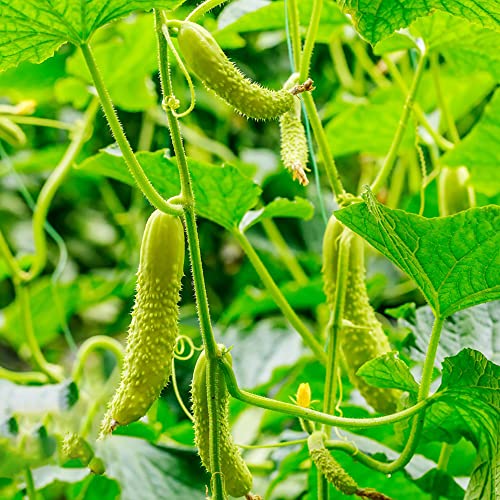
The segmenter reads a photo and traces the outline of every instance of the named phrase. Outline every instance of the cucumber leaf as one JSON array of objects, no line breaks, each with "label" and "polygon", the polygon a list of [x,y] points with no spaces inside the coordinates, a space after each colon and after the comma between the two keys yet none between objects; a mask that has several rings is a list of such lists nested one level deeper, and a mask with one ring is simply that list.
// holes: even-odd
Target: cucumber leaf
[{"label": "cucumber leaf", "polygon": [[485,302],[500,299],[500,261],[498,249],[500,245],[500,207],[492,205],[479,208],[473,208],[448,217],[426,218],[400,210],[389,209],[378,202],[369,190],[363,196],[365,201],[335,212],[336,217],[354,231],[359,234],[401,269],[414,279],[436,315],[444,318],[457,311]]}]

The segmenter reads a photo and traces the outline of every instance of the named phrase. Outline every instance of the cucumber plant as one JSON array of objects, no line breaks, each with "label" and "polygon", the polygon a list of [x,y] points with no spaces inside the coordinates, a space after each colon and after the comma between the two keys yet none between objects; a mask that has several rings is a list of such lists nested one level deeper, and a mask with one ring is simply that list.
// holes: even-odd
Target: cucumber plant
[{"label": "cucumber plant", "polygon": [[[430,498],[492,499],[498,497],[498,355],[495,339],[496,306],[500,297],[498,177],[495,168],[500,110],[497,64],[498,20],[492,0],[483,1],[479,10],[464,0],[450,3],[360,2],[256,2],[249,8],[222,0],[188,1],[55,0],[38,9],[33,1],[0,1],[0,368],[0,498],[88,498],[251,499]],[[180,297],[187,237],[190,276]]]}]

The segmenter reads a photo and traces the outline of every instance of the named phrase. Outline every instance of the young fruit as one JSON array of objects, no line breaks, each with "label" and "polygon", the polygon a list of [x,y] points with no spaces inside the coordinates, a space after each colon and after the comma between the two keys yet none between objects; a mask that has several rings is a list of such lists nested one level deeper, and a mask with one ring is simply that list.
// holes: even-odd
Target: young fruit
[{"label": "young fruit", "polygon": [[[250,472],[231,436],[229,421],[229,397],[223,373],[219,370],[217,374],[218,397],[216,403],[219,427],[219,438],[221,465],[221,471],[224,476],[226,490],[231,496],[240,497],[248,495],[251,489],[253,480]],[[207,360],[203,351],[197,361],[193,375],[192,392],[192,398],[194,422],[195,441],[201,460],[206,469],[210,472],[209,436],[210,432],[209,417],[207,397]],[[229,353],[224,354],[231,359]]]},{"label": "young fruit", "polygon": [[137,420],[143,416],[157,398],[171,375],[171,367],[178,330],[178,322],[179,314],[178,305],[184,261],[184,232],[180,219],[156,210],[150,217],[146,225],[141,246],[140,262],[137,276],[136,297],[129,329],[126,352],[119,386],[111,401],[101,426],[101,435],[109,433],[118,425],[126,425]]},{"label": "young fruit", "polygon": [[[358,235],[352,236],[349,257],[349,267],[344,308],[344,320],[348,320],[353,325],[343,327],[340,343],[340,347],[349,378],[366,400],[373,408],[382,413],[390,413],[395,412],[400,395],[398,390],[376,388],[368,384],[360,377],[356,375],[357,370],[366,362],[391,350],[389,342],[370,304],[365,283],[364,242]],[[325,293],[330,307],[333,307],[337,273],[337,263],[339,239],[345,227],[332,216],[328,223],[323,242],[323,271]]]},{"label": "young fruit", "polygon": [[104,465],[101,459],[94,456],[94,452],[88,442],[79,435],[75,433],[70,433],[65,436],[62,445],[62,451],[63,455],[70,459],[78,459],[95,474],[102,475],[105,470]]},{"label": "young fruit", "polygon": [[281,158],[285,166],[292,174],[293,180],[298,179],[300,184],[306,186],[309,182],[305,172],[310,170],[307,168],[308,154],[308,149],[305,131],[301,119],[301,105],[299,99],[295,97],[294,107],[279,117],[281,141]]},{"label": "young fruit", "polygon": [[241,114],[254,119],[269,119],[276,118],[292,108],[296,99],[292,93],[284,89],[274,91],[263,87],[245,77],[240,71],[227,57],[211,34],[197,23],[183,22],[180,27],[177,37],[180,49],[189,68],[204,84],[208,89],[214,92]]}]

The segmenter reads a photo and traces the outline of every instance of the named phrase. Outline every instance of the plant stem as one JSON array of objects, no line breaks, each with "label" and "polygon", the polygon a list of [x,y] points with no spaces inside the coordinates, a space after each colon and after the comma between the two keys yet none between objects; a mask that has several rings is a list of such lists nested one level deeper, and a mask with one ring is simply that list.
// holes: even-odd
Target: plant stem
[{"label": "plant stem", "polygon": [[329,47],[330,55],[340,82],[341,86],[347,90],[356,90],[356,83],[351,73],[347,62],[342,44],[342,40],[338,34],[334,34],[330,40]]},{"label": "plant stem", "polygon": [[386,88],[390,86],[390,82],[386,79],[384,75],[380,70],[373,62],[366,52],[364,45],[360,39],[353,41],[350,46],[359,63],[363,69],[377,86],[381,88]]},{"label": "plant stem", "polygon": [[289,26],[290,30],[289,30],[291,41],[293,57],[293,71],[297,71],[300,66],[302,54],[302,47],[300,31],[300,25],[298,5],[297,0],[285,0],[286,9],[288,16]]},{"label": "plant stem", "polygon": [[392,170],[397,157],[400,146],[407,126],[410,113],[412,109],[416,93],[423,74],[424,69],[427,61],[427,57],[424,53],[419,60],[411,86],[407,96],[401,118],[387,156],[386,157],[383,165],[371,187],[371,190],[376,194],[385,184]]},{"label": "plant stem", "polygon": [[[210,467],[212,475],[213,500],[224,500],[226,496],[221,471],[221,460],[219,446],[219,426],[216,403],[219,389],[217,382],[218,359],[219,353],[212,329],[203,271],[194,207],[195,203],[187,160],[183,146],[178,120],[172,108],[166,106],[168,125],[178,167],[181,185],[181,197],[184,210],[184,218],[189,248],[192,274],[201,333],[207,358],[207,388],[210,437],[209,435],[210,458]],[[162,28],[162,15],[156,9],[155,14],[155,22],[158,48],[160,76],[164,101],[168,104],[168,98],[173,96],[172,84],[170,76],[168,49]]]},{"label": "plant stem", "polygon": [[77,357],[74,364],[72,375],[72,380],[78,384],[82,375],[86,362],[90,354],[97,350],[107,350],[113,353],[116,359],[118,369],[120,369],[123,361],[123,347],[116,339],[102,335],[96,335],[89,338],[81,344],[77,354]]},{"label": "plant stem", "polygon": [[330,184],[336,198],[345,193],[339,174],[336,167],[328,141],[312,96],[310,92],[304,92],[302,96],[303,101],[319,150],[327,175]]},{"label": "plant stem", "polygon": [[[339,362],[339,345],[343,319],[344,315],[344,308],[347,285],[347,280],[349,272],[349,260],[352,232],[348,230],[344,230],[339,242],[339,247],[337,273],[335,290],[331,313],[332,313],[332,322],[329,330],[328,353],[327,369],[325,383],[323,413],[332,414],[334,410],[336,402],[337,386],[337,374]],[[329,430],[325,427],[323,430],[329,435]]]},{"label": "plant stem", "polygon": [[8,114],[0,113],[0,118],[7,118],[13,122],[20,124],[24,124],[34,126],[46,127],[70,131],[74,129],[74,125],[73,124],[51,119],[37,117],[35,116],[29,116],[12,114]]},{"label": "plant stem", "polygon": [[0,254],[3,258],[15,282],[16,281],[23,281],[28,274],[20,268],[17,261],[11,252],[6,240],[1,230],[0,233]]},{"label": "plant stem", "polygon": [[186,17],[186,21],[196,22],[200,18],[202,17],[212,9],[226,2],[228,0],[206,0],[199,5]]},{"label": "plant stem", "polygon": [[[435,130],[434,129],[427,119],[424,112],[418,102],[414,102],[413,105],[413,111],[418,121],[434,140],[437,146],[438,146],[445,151],[452,149],[454,145]],[[392,77],[402,92],[406,95],[408,95],[409,91],[408,87],[396,65],[389,56],[383,56],[383,59]]]},{"label": "plant stem", "polygon": [[435,52],[433,52],[430,57],[430,64],[432,77],[433,77],[438,106],[441,111],[444,122],[454,144],[460,142],[460,137],[454,120],[442,90],[440,77],[439,54]]},{"label": "plant stem", "polygon": [[37,496],[33,478],[31,470],[29,467],[26,467],[24,473],[25,471],[25,478],[26,484],[27,496],[29,500],[36,500]]},{"label": "plant stem", "polygon": [[134,154],[118,118],[114,107],[104,82],[89,45],[84,43],[80,47],[98,94],[105,115],[114,137],[119,147],[125,162],[129,170],[137,184],[151,204],[156,208],[165,213],[178,216],[182,214],[182,208],[174,206],[162,198],[150,182]]},{"label": "plant stem", "polygon": [[6,369],[7,368],[0,367],[0,379],[5,379],[17,384],[28,384],[33,383],[42,384],[46,384],[48,381],[47,375],[41,372],[19,372]]},{"label": "plant stem", "polygon": [[138,143],[137,147],[138,151],[150,151],[154,136],[155,126],[155,121],[148,110],[143,112],[141,127],[139,135]]},{"label": "plant stem", "polygon": [[40,348],[33,329],[32,316],[29,295],[29,291],[27,285],[22,283],[15,283],[15,293],[18,301],[24,329],[24,333],[30,352],[33,363],[37,369],[46,374],[50,381],[55,382],[60,382],[63,378],[62,370],[59,366],[48,363],[43,354]]},{"label": "plant stem", "polygon": [[42,271],[46,264],[47,258],[47,243],[45,233],[45,225],[49,208],[55,194],[65,179],[72,166],[83,145],[89,138],[90,130],[98,109],[98,103],[97,99],[93,99],[86,111],[84,119],[82,123],[79,127],[60,162],[52,172],[43,187],[38,197],[33,216],[33,231],[35,251],[33,262],[29,271],[24,278],[25,281],[31,281]]},{"label": "plant stem", "polygon": [[297,260],[293,252],[291,251],[273,219],[262,219],[262,224],[266,234],[277,250],[279,256],[296,282],[300,284],[307,284],[309,280],[307,276]]},{"label": "plant stem", "polygon": [[415,415],[422,411],[434,402],[434,398],[432,397],[422,401],[411,407],[393,414],[380,417],[368,418],[348,418],[329,415],[315,410],[253,394],[247,391],[241,390],[238,386],[233,369],[227,361],[223,359],[218,359],[224,373],[228,389],[231,395],[241,401],[259,407],[333,427],[363,429],[399,422]]},{"label": "plant stem", "polygon": [[307,328],[297,315],[284,296],[247,238],[240,230],[234,229],[233,234],[240,244],[256,271],[263,283],[273,299],[292,326],[299,334],[302,338],[304,342],[314,353],[320,362],[326,363],[326,355],[321,345]]},{"label": "plant stem", "polygon": [[300,81],[305,81],[308,77],[312,54],[315,45],[317,33],[320,21],[323,4],[323,0],[313,0],[313,7],[304,45],[300,63],[299,78]]}]

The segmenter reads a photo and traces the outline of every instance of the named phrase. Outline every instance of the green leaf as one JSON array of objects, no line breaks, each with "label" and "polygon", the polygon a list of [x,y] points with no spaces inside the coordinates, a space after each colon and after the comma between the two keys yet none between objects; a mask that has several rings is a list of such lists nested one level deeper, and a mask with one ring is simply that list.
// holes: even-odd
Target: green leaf
[{"label": "green leaf", "polygon": [[[441,367],[444,358],[456,355],[464,348],[470,348],[480,351],[486,357],[494,362],[500,362],[500,302],[496,301],[485,304],[481,304],[453,314],[444,321],[436,357],[436,366]],[[404,317],[398,319],[398,325],[409,328],[414,339],[411,348],[412,359],[423,361],[429,342],[434,317],[430,308],[426,306],[415,309],[413,304],[413,308],[408,310]]]},{"label": "green leaf", "polygon": [[[260,193],[260,189],[253,181],[242,175],[238,168],[229,165],[218,166],[189,159],[189,164],[196,204],[196,213],[230,230],[236,228],[247,211],[257,203]],[[136,155],[139,162],[153,185],[166,200],[180,192],[180,184],[177,166],[175,159],[166,158],[164,150],[153,152],[140,152]],[[133,180],[120,153],[108,150],[86,159],[79,167],[84,170],[116,179],[134,186]]]},{"label": "green leaf", "polygon": [[140,498],[158,498],[159,491],[164,498],[201,500],[205,499],[205,485],[209,483],[209,479],[201,468],[201,463],[195,452],[184,452],[164,447],[154,446],[141,439],[119,436],[112,436],[100,444],[96,453],[106,464],[106,476],[116,480],[121,486],[121,500],[136,500]]},{"label": "green leaf", "polygon": [[429,15],[435,9],[441,10],[491,29],[499,29],[498,6],[496,0],[485,0],[479,3],[474,0],[415,0],[411,2],[404,2],[393,0],[382,0],[375,2],[368,0],[337,0],[343,11],[351,16],[354,25],[358,32],[371,43],[374,44],[401,28],[409,26],[412,21],[419,17]]},{"label": "green leaf", "polygon": [[498,82],[500,78],[500,55],[498,49],[500,45],[500,33],[472,24],[465,19],[437,11],[431,15],[418,20],[412,24],[411,31],[423,38],[428,51],[437,51],[443,55],[449,67],[454,68],[456,72],[469,74],[479,71],[489,71]]},{"label": "green leaf", "polygon": [[454,444],[463,436],[473,443],[477,450],[477,456],[474,470],[465,496],[466,500],[494,498],[500,487],[500,445],[499,440],[500,432],[500,367],[488,361],[480,352],[469,349],[465,349],[456,356],[444,360],[442,382],[438,392],[438,402],[432,405],[426,413],[424,432],[424,438],[430,441],[444,441]]},{"label": "green leaf", "polygon": [[359,234],[412,278],[413,278],[438,317],[444,318],[459,310],[484,302],[500,299],[500,260],[497,255],[500,244],[500,207],[492,205],[480,208],[473,208],[448,217],[442,217],[429,219],[402,211],[389,209],[376,201],[372,193],[368,191],[363,196],[366,202],[352,205],[335,213],[336,217],[354,231]]},{"label": "green leaf", "polygon": [[498,146],[498,138],[500,134],[500,91],[497,90],[491,100],[478,123],[466,137],[450,151],[440,159],[443,166],[466,166],[470,169],[472,183],[476,189],[489,195],[495,195],[500,189],[500,150]]},{"label": "green leaf", "polygon": [[[114,104],[118,107],[133,112],[151,108],[157,103],[157,96],[151,76],[157,69],[158,64],[156,49],[156,40],[152,15],[137,16],[134,21],[111,26],[100,33],[101,37],[94,37],[92,45],[94,55]],[[58,82],[56,89],[59,98],[63,97],[62,102],[74,102],[77,107],[81,107],[82,96],[89,96],[89,87],[92,83],[92,79],[87,69],[82,53],[77,50],[67,61],[67,73],[74,76]]]},{"label": "green leaf", "polygon": [[87,43],[94,31],[100,27],[116,19],[123,17],[136,10],[149,10],[154,7],[159,8],[171,9],[181,4],[183,0],[68,0],[64,2],[54,2],[50,0],[0,0],[0,37],[3,41],[0,45],[0,72],[24,61],[39,63],[52,56],[59,47],[66,42],[70,42],[76,45]]},{"label": "green leaf", "polygon": [[[390,147],[401,116],[401,112],[404,102],[404,98],[398,90],[394,88],[375,91],[368,100],[360,100],[347,106],[343,111],[332,119],[327,125],[325,130],[334,155],[338,157],[361,152],[378,156],[386,155]],[[402,149],[413,148],[415,139],[415,127],[412,120],[405,132],[402,142]]]},{"label": "green leaf", "polygon": [[241,222],[239,229],[243,232],[264,219],[279,217],[292,218],[298,218],[308,220],[314,215],[314,205],[308,200],[296,196],[293,201],[285,198],[277,198],[261,209],[247,212]]},{"label": "green leaf", "polygon": [[360,367],[356,374],[360,376],[368,383],[376,387],[400,389],[414,394],[418,392],[419,387],[405,362],[399,358],[398,353],[393,351],[385,354],[369,361]]}]

